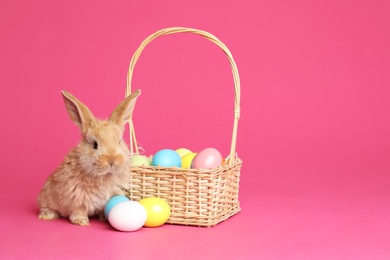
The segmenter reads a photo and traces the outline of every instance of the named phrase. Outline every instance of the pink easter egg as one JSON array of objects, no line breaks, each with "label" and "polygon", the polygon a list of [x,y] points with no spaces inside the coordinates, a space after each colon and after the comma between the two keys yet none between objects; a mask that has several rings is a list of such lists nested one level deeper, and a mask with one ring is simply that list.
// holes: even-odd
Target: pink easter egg
[{"label": "pink easter egg", "polygon": [[191,168],[196,169],[209,169],[218,168],[222,163],[222,156],[220,152],[217,149],[213,148],[206,148],[198,153],[194,158],[191,165]]}]

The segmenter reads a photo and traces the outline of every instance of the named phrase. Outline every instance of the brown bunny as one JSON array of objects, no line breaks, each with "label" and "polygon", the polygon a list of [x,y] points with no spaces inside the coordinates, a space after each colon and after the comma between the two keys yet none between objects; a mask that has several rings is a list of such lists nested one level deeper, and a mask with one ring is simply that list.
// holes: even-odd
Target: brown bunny
[{"label": "brown bunny", "polygon": [[115,109],[108,120],[98,120],[84,104],[68,92],[63,91],[62,93],[67,111],[72,121],[80,128],[82,139],[78,145],[72,149],[58,168],[48,178],[37,199],[40,210],[39,218],[46,220],[54,219],[60,217],[68,217],[73,224],[84,225],[89,225],[88,216],[98,215],[103,216],[104,206],[108,199],[114,195],[123,195],[122,188],[125,188],[129,178],[129,163],[130,153],[122,138],[125,125],[131,117],[137,98],[141,92],[137,90],[119,104]]}]

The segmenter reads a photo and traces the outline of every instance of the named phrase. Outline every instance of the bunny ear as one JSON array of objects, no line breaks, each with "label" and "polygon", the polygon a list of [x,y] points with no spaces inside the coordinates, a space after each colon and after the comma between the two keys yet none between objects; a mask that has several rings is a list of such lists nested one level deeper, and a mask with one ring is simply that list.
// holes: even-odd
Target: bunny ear
[{"label": "bunny ear", "polygon": [[62,93],[65,105],[68,113],[72,121],[79,127],[82,132],[85,132],[87,128],[91,123],[91,122],[96,120],[95,118],[87,106],[85,105],[74,96],[68,92],[66,91],[62,91]]},{"label": "bunny ear", "polygon": [[133,112],[137,97],[141,94],[141,90],[137,90],[133,92],[132,92],[130,96],[129,96],[120,103],[114,110],[109,119],[110,121],[115,123],[121,127],[123,129],[126,123],[130,120],[132,116],[132,112]]}]

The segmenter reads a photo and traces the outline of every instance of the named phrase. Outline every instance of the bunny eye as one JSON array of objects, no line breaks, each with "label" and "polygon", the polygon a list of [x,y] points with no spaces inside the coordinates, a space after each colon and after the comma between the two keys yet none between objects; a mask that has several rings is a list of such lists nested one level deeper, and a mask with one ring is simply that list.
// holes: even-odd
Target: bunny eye
[{"label": "bunny eye", "polygon": [[95,141],[94,140],[93,147],[95,150],[98,149],[98,143]]}]

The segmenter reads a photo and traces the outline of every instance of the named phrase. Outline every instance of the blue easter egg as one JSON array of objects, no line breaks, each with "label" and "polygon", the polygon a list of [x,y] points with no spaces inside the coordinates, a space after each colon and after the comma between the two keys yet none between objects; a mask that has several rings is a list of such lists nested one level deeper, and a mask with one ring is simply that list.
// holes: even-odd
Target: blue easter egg
[{"label": "blue easter egg", "polygon": [[118,204],[130,200],[125,196],[118,195],[111,197],[106,203],[104,209],[105,218],[108,219],[108,215],[111,209]]},{"label": "blue easter egg", "polygon": [[164,149],[159,151],[153,156],[152,163],[153,166],[172,167],[181,167],[182,162],[181,159],[180,155],[175,151],[170,149]]}]

